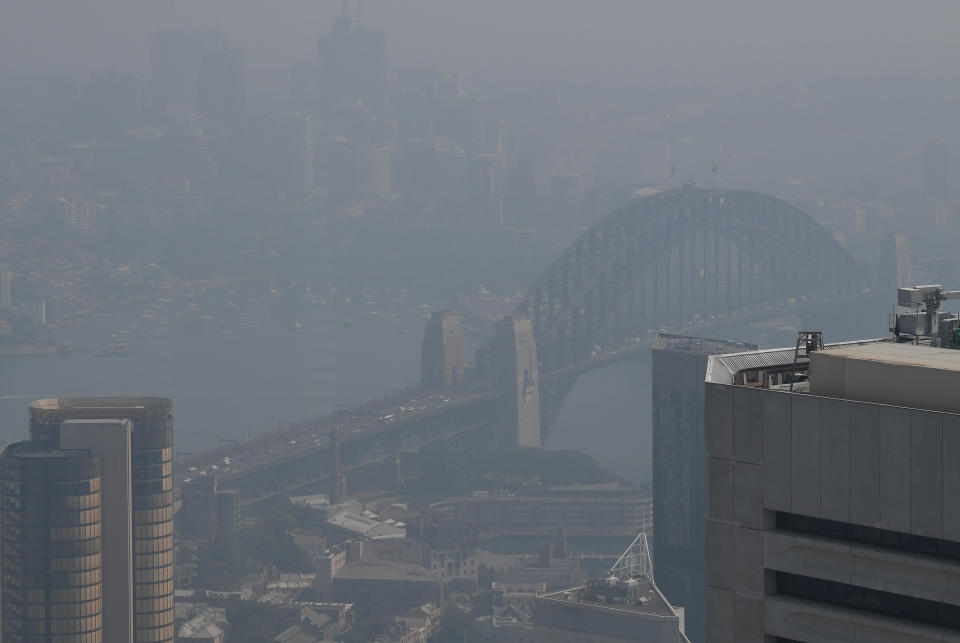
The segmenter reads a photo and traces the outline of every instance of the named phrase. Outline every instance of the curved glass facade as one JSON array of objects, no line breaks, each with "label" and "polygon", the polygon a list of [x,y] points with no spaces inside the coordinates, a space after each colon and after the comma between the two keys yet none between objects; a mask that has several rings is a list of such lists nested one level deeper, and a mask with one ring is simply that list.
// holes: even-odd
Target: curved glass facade
[{"label": "curved glass facade", "polygon": [[8,643],[103,643],[101,500],[100,463],[98,457],[85,451],[63,451],[32,442],[21,442],[9,446],[0,457],[0,490],[2,494],[0,541],[2,556],[2,620],[3,640]]},{"label": "curved glass facade", "polygon": [[134,643],[174,643],[173,575],[173,456],[171,399],[151,397],[130,398],[66,398],[37,400],[30,405],[30,433],[34,440],[54,445],[59,444],[59,425],[67,420],[88,419],[129,419],[133,425],[131,462],[133,521]]}]

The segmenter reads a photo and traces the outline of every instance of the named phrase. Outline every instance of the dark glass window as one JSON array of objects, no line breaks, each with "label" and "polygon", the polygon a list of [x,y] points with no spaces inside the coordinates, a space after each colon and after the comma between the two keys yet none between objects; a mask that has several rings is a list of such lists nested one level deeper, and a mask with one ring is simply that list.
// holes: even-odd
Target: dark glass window
[{"label": "dark glass window", "polygon": [[822,519],[781,512],[776,514],[776,527],[780,529],[871,546],[895,550],[908,553],[926,555],[960,561],[960,543],[934,538]]},{"label": "dark glass window", "polygon": [[842,608],[856,610],[873,614],[910,621],[921,624],[960,631],[960,606],[953,605],[860,587],[852,585],[781,572],[776,572],[777,594]]}]

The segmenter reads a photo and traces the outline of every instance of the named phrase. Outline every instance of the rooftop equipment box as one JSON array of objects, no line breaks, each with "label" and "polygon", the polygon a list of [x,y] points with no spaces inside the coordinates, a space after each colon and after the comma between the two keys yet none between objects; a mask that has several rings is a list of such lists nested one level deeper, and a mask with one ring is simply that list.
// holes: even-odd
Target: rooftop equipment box
[{"label": "rooftop equipment box", "polygon": [[960,413],[960,351],[903,343],[875,343],[811,353],[810,376],[810,393],[814,395],[955,413]]}]

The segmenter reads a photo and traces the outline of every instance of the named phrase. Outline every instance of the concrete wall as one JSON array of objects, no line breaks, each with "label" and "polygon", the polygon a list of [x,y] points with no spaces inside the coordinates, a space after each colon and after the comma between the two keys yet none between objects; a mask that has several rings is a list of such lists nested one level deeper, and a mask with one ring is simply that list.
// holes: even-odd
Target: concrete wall
[{"label": "concrete wall", "polygon": [[428,388],[440,388],[456,386],[462,383],[466,364],[464,353],[464,345],[459,316],[450,312],[433,312],[426,324],[421,353],[421,386]]},{"label": "concrete wall", "polygon": [[131,441],[132,426],[130,420],[67,420],[60,427],[60,444],[63,449],[86,449],[101,457],[101,506],[103,597],[103,632],[105,641],[133,641],[133,579]]},{"label": "concrete wall", "polygon": [[[707,383],[706,388],[706,437],[708,492],[707,547],[707,641],[764,641],[764,632],[801,640],[879,640],[883,638],[848,638],[832,617],[817,617],[815,609],[796,619],[810,627],[803,636],[770,630],[770,621],[783,617],[764,604],[775,590],[771,570],[792,571],[803,569],[803,575],[879,589],[951,602],[953,565],[940,564],[934,571],[922,557],[888,552],[883,563],[850,546],[827,547],[777,536],[772,532],[774,513],[778,511],[960,542],[960,519],[953,505],[960,494],[960,415]],[[870,625],[873,637],[883,625],[883,618]],[[910,640],[900,630],[888,640]]]},{"label": "concrete wall", "polygon": [[528,319],[519,317],[505,317],[495,326],[493,354],[494,370],[497,383],[508,395],[508,403],[504,405],[505,413],[500,429],[500,438],[503,444],[537,447],[541,446],[540,421],[539,380],[537,354],[532,325]]},{"label": "concrete wall", "polygon": [[906,407],[960,413],[960,399],[954,393],[960,386],[960,352],[909,344],[879,343],[836,350],[817,352],[811,355],[810,393],[821,396],[873,402]]}]

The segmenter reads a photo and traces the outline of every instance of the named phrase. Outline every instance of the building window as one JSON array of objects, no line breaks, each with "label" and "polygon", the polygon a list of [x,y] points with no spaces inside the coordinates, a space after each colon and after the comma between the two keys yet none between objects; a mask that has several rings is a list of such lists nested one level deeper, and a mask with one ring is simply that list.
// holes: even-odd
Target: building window
[{"label": "building window", "polygon": [[960,606],[953,605],[922,599],[841,583],[781,572],[776,572],[777,594],[845,609],[860,611],[887,617],[900,619],[924,625],[945,628],[960,631]]},{"label": "building window", "polygon": [[782,512],[777,512],[776,517],[776,525],[778,529],[881,548],[960,561],[960,543],[934,538],[822,519]]}]

